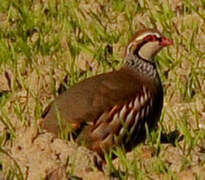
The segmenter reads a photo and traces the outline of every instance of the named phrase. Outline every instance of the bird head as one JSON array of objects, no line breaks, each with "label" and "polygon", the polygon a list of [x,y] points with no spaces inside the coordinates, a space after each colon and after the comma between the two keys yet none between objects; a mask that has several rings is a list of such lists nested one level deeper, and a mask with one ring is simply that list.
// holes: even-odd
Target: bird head
[{"label": "bird head", "polygon": [[165,37],[160,33],[156,30],[148,29],[147,30],[139,31],[139,32],[135,34],[134,38],[131,40],[126,49],[125,56],[129,55],[133,55],[145,60],[150,61],[152,61],[153,58],[162,48],[173,44],[173,41]]}]

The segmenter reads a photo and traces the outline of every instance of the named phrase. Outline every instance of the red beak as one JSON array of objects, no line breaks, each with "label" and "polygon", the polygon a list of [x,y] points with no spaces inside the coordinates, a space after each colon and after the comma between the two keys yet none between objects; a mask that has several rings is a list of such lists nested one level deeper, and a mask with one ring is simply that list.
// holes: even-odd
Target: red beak
[{"label": "red beak", "polygon": [[168,46],[173,44],[173,41],[165,37],[162,37],[160,43],[161,46]]}]

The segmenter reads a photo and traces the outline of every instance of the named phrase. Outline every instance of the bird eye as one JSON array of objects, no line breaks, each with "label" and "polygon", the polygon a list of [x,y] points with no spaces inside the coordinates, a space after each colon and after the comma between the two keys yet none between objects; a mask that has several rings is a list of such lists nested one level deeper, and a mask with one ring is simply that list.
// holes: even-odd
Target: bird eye
[{"label": "bird eye", "polygon": [[149,35],[145,37],[144,40],[148,42],[151,41],[156,41],[158,38],[154,35]]}]

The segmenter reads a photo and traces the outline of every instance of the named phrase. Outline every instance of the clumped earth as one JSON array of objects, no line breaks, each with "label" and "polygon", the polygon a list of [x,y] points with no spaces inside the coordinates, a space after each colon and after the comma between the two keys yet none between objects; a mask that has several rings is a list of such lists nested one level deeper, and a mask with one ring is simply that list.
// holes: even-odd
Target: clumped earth
[{"label": "clumped earth", "polygon": [[[30,180],[43,179],[129,179],[177,179],[182,180],[205,179],[205,52],[205,2],[201,0],[168,0],[164,1],[144,0],[135,1],[127,0],[108,1],[104,0],[88,0],[74,1],[58,0],[12,1],[8,0],[1,3],[0,8],[0,91],[1,95],[0,102],[0,171],[0,179],[26,179]],[[149,136],[144,143],[140,144],[130,152],[126,153],[120,148],[114,151],[117,157],[114,161],[107,157],[106,164],[94,153],[83,147],[79,147],[73,142],[69,142],[63,138],[56,138],[51,134],[39,128],[39,124],[42,120],[41,116],[52,101],[63,91],[81,80],[99,73],[107,72],[120,67],[123,63],[124,48],[135,31],[144,27],[151,28],[157,28],[167,36],[173,39],[174,45],[160,53],[156,59],[163,84],[165,96],[163,112],[157,129],[152,132],[148,132]]]}]

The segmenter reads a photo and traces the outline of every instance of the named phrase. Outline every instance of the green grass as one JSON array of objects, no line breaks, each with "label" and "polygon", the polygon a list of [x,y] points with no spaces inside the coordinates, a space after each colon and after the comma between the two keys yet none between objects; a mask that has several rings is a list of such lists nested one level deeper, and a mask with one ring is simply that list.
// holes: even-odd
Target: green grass
[{"label": "green grass", "polygon": [[[1,72],[8,68],[12,73],[12,84],[9,92],[2,92],[0,106],[0,119],[3,129],[0,137],[1,153],[10,157],[10,152],[4,149],[10,147],[15,139],[16,125],[9,114],[15,113],[19,121],[19,126],[29,126],[37,123],[51,97],[59,95],[57,85],[61,82],[63,91],[81,80],[96,74],[119,68],[123,63],[124,48],[134,33],[141,28],[142,23],[148,28],[158,28],[167,36],[174,40],[174,45],[168,49],[164,49],[156,58],[165,93],[165,103],[159,126],[155,131],[146,133],[150,136],[146,141],[146,146],[154,149],[154,154],[148,164],[136,156],[144,153],[140,144],[134,151],[136,158],[129,160],[121,149],[117,149],[115,153],[119,158],[121,166],[117,169],[108,157],[107,161],[111,174],[121,179],[126,179],[130,176],[136,179],[153,179],[152,175],[162,174],[165,179],[177,179],[177,174],[163,156],[166,151],[161,136],[165,136],[167,143],[172,144],[182,156],[180,171],[197,166],[205,167],[205,159],[201,159],[197,164],[193,163],[194,154],[195,150],[204,154],[205,134],[204,124],[205,102],[205,63],[205,39],[205,0],[183,0],[179,7],[173,8],[171,3],[156,1],[141,0],[141,1],[118,0],[110,2],[99,0],[95,2],[91,0],[86,1],[72,0],[52,0],[43,2],[39,1],[3,0],[0,5],[0,60]],[[2,164],[3,170],[8,179],[26,179],[26,175],[22,172],[20,167],[15,159],[10,158],[11,162],[10,166]],[[44,70],[40,69],[48,64],[49,81],[40,82],[31,87],[29,76],[35,71],[40,80],[44,81]],[[19,90],[26,90],[27,96],[36,99],[32,103],[28,100],[23,103],[13,98]],[[86,70],[80,66],[82,60],[87,61]],[[176,129],[178,136],[174,137],[168,136]],[[86,54],[88,58],[77,60],[82,54]],[[64,73],[56,77],[56,69]],[[7,107],[8,102],[13,106]],[[5,137],[9,134],[9,138]],[[197,179],[201,178],[197,175]]]}]

